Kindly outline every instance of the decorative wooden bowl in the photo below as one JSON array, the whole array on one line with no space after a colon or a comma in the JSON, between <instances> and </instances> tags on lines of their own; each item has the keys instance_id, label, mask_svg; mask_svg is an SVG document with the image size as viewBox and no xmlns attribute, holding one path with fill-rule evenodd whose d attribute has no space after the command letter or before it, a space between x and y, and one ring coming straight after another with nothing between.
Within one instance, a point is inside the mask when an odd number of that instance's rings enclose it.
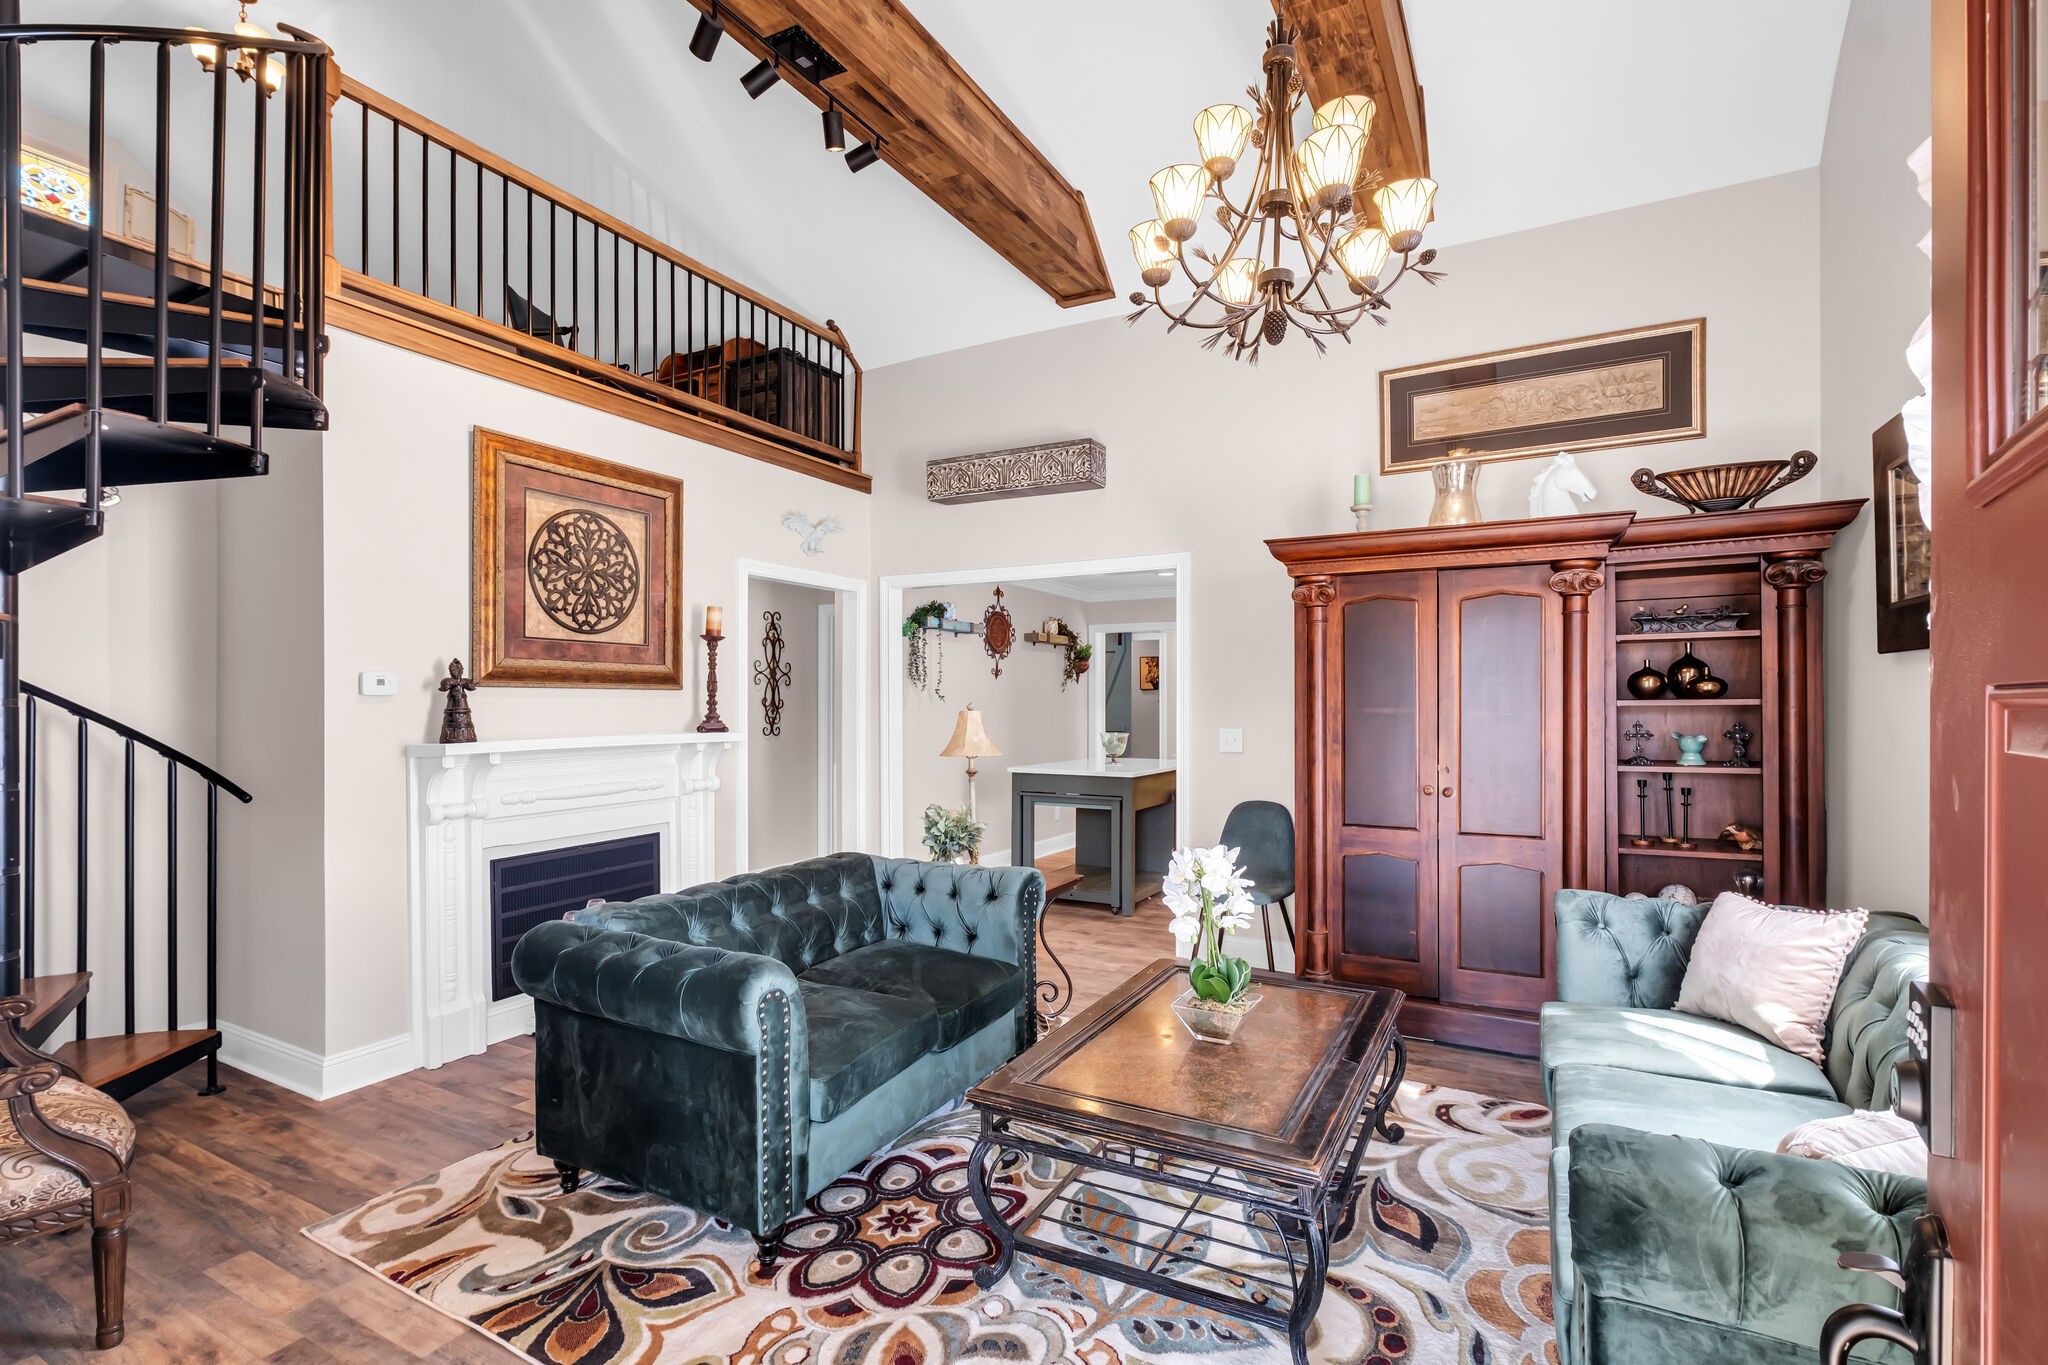
<instances>
[{"instance_id":1,"label":"decorative wooden bowl","mask_svg":"<svg viewBox=\"0 0 2048 1365\"><path fill-rule=\"evenodd\" d=\"M1639 469L1631 477L1632 484L1641 492L1678 503L1697 513L1740 510L1808 475L1817 464L1817 458L1811 451L1799 451L1788 460L1766 460L1690 468L1658 474L1647 468Z\"/></svg>"}]
</instances>

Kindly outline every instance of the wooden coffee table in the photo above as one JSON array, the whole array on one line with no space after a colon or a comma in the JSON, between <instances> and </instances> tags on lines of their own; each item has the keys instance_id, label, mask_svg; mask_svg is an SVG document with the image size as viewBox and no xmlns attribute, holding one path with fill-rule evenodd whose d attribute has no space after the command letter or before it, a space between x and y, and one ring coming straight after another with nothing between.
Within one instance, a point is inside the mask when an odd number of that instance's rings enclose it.
<instances>
[{"instance_id":1,"label":"wooden coffee table","mask_svg":"<svg viewBox=\"0 0 2048 1365\"><path fill-rule=\"evenodd\" d=\"M1330 1231L1357 1192L1360 1161L1373 1135L1398 1143L1404 1132L1385 1118L1405 1069L1405 1047L1395 1027L1402 992L1304 981L1280 973L1253 971L1262 998L1230 1046L1194 1041L1169 1006L1185 985L1186 964L1162 958L967 1093L982 1122L969 1167L970 1196L1001 1247L996 1261L975 1272L982 1289L991 1288L1023 1252L1286 1332L1295 1362L1306 1365L1306 1338L1324 1289ZM988 1161L1007 1153L1034 1154L1072 1169L1012 1227L997 1216L986 1182ZM1115 1257L1029 1234L1035 1223L1063 1224L1102 1197L1136 1210L1128 1237L1092 1218L1091 1239L1122 1246ZM1203 1259L1184 1230L1197 1209L1212 1248L1236 1248L1250 1264Z\"/></svg>"}]
</instances>

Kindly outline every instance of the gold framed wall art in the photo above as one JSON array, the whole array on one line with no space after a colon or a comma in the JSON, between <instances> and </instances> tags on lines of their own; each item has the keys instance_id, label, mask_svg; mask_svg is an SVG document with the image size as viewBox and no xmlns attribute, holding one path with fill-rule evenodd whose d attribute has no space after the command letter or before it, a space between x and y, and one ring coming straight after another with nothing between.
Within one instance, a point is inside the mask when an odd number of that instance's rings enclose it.
<instances>
[{"instance_id":1,"label":"gold framed wall art","mask_svg":"<svg viewBox=\"0 0 2048 1365\"><path fill-rule=\"evenodd\" d=\"M1705 436L1704 318L1381 372L1381 474L1417 471L1450 458L1486 462L1581 450L1691 439Z\"/></svg>"},{"instance_id":2,"label":"gold framed wall art","mask_svg":"<svg viewBox=\"0 0 2048 1365\"><path fill-rule=\"evenodd\" d=\"M578 687L679 688L682 684L682 482L674 479L477 427L473 439L473 538L474 674L479 684Z\"/></svg>"}]
</instances>

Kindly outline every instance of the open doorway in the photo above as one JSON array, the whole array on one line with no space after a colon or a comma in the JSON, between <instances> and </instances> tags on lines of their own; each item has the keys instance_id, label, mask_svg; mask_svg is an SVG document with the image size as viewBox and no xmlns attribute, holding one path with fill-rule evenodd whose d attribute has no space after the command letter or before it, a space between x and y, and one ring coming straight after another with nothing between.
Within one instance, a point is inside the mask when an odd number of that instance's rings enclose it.
<instances>
[{"instance_id":1,"label":"open doorway","mask_svg":"<svg viewBox=\"0 0 2048 1365\"><path fill-rule=\"evenodd\" d=\"M868 705L865 672L866 585L862 581L795 567L742 561L738 578L740 590L729 634L736 637L727 692L745 697L740 707L727 707L728 723L748 737L735 779L740 820L735 845L738 867L759 870L866 844L865 725Z\"/></svg>"}]
</instances>

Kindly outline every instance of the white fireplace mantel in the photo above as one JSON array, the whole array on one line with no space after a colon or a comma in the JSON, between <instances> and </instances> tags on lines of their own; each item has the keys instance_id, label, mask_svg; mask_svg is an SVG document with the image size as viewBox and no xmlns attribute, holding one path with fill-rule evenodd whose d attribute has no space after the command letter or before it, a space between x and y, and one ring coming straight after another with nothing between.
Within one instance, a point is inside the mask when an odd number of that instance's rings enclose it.
<instances>
[{"instance_id":1,"label":"white fireplace mantel","mask_svg":"<svg viewBox=\"0 0 2048 1365\"><path fill-rule=\"evenodd\" d=\"M532 1004L526 996L492 1002L490 955L490 862L496 858L651 832L660 837L660 885L666 891L714 879L719 760L740 735L684 733L407 746L411 1023L415 1065L433 1067L532 1029Z\"/></svg>"}]
</instances>

